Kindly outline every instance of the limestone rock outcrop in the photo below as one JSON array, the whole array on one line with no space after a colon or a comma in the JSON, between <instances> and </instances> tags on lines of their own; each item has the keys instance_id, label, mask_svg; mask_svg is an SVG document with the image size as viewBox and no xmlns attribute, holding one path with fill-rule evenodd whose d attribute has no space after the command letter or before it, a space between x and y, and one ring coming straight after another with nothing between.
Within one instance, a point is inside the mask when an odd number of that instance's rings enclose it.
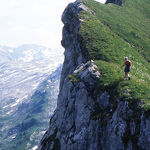
<instances>
[{"instance_id":1,"label":"limestone rock outcrop","mask_svg":"<svg viewBox=\"0 0 150 150\"><path fill-rule=\"evenodd\" d=\"M121 0L107 0L105 4L107 4L112 3L117 5L122 6L122 4Z\"/></svg>"}]
</instances>

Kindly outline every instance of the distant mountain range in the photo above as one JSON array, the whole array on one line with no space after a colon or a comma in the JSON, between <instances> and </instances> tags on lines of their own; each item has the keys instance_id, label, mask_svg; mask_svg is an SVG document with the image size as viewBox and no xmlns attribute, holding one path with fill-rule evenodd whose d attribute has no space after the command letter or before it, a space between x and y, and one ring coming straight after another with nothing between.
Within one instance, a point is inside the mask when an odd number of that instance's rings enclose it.
<instances>
[{"instance_id":1,"label":"distant mountain range","mask_svg":"<svg viewBox=\"0 0 150 150\"><path fill-rule=\"evenodd\" d=\"M63 53L62 48L55 50L50 49L42 46L36 45L22 45L16 48L0 46L0 115L0 149L26 149L24 148L30 149L36 146L39 142L41 136L48 126L50 114L52 114L56 106L56 102L58 91L59 79L61 70L61 66L63 59ZM32 139L34 135L36 138Z\"/></svg>"},{"instance_id":2,"label":"distant mountain range","mask_svg":"<svg viewBox=\"0 0 150 150\"><path fill-rule=\"evenodd\" d=\"M37 60L40 60L51 59L56 56L55 54L61 55L62 53L62 49L60 48L56 49L58 50L53 50L49 48L43 47L45 46L41 46L34 44L24 44L26 45L21 45L17 47L13 48L14 47L0 46L0 62L2 63L8 61L18 61L29 62Z\"/></svg>"}]
</instances>

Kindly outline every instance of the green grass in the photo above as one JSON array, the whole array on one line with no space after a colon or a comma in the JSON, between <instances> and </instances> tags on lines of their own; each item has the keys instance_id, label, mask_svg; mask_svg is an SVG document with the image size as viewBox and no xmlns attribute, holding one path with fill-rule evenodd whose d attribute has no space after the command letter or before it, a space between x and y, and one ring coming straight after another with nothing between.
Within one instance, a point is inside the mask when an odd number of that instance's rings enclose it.
<instances>
[{"instance_id":1,"label":"green grass","mask_svg":"<svg viewBox=\"0 0 150 150\"><path fill-rule=\"evenodd\" d=\"M79 82L80 80L78 76L78 74L74 74L74 75L69 74L68 77L71 82Z\"/></svg>"},{"instance_id":2,"label":"green grass","mask_svg":"<svg viewBox=\"0 0 150 150\"><path fill-rule=\"evenodd\" d=\"M115 48L119 46L123 47L122 43L123 44L121 41L120 45L116 40L116 38L120 41L121 39L133 49L139 52L143 55L144 55L147 61L150 61L150 53L149 49L150 45L150 11L149 7L150 5L150 1L146 0L141 1L139 0L124 0L123 3L123 7L120 7L116 5L112 4L104 5L100 3L92 1L93 0L84 0L84 2L88 7L94 11L95 15L95 20L98 20L92 25L95 26L100 27L102 30L98 32L95 31L94 33L101 33L101 36L105 37L105 40L111 40L109 44L110 47L111 45L112 41L116 41L115 46L116 44ZM114 38L114 34L115 35L115 39L113 40L110 38ZM104 34L102 33L105 33L109 36L103 35ZM108 35L109 32L111 36Z\"/></svg>"},{"instance_id":3,"label":"green grass","mask_svg":"<svg viewBox=\"0 0 150 150\"><path fill-rule=\"evenodd\" d=\"M108 91L111 96L112 96L114 100L117 100L118 98L122 100L126 100L130 102L135 101L135 99L138 103L141 99L143 102L143 103L142 107L146 110L150 109L150 96L149 91L150 93L150 87L144 82L140 80L133 76L131 76L131 80L130 81L126 81L124 78L124 74L123 69L120 68L120 66L114 63L110 63L103 61L95 61L95 63L98 67L100 69L99 71L101 72L101 76L99 80L99 85L98 83L97 88L98 92Z\"/></svg>"},{"instance_id":4,"label":"green grass","mask_svg":"<svg viewBox=\"0 0 150 150\"><path fill-rule=\"evenodd\" d=\"M94 15L89 12L81 11L79 16L81 20L85 20L81 23L81 27L79 32L79 36L82 37L82 41L84 44L88 52L88 60L93 59L97 66L101 74L97 88L97 95L99 95L106 90L112 95L115 101L118 97L122 100L127 100L132 103L142 101L141 107L143 111L148 112L150 111L150 61L150 4L150 0L123 0L123 7L118 6L113 4L104 5L95 1L91 0L83 0L84 4L91 9L94 13ZM132 62L131 73L131 81L124 81L124 72L121 68L124 62L124 57L128 56Z\"/></svg>"}]
</instances>

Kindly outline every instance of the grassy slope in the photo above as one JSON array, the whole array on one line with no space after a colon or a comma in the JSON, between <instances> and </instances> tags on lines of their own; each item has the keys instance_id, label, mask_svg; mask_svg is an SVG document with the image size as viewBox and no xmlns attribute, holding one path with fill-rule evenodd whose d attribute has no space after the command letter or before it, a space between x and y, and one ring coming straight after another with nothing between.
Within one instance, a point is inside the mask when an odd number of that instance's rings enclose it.
<instances>
[{"instance_id":1,"label":"grassy slope","mask_svg":"<svg viewBox=\"0 0 150 150\"><path fill-rule=\"evenodd\" d=\"M114 4L110 4L106 5L100 3L92 0L83 0L84 4L91 10L94 12L94 15L89 12L82 11L79 18L84 20L81 25L81 28L78 35L82 36L84 44L85 44L89 54L89 60L92 59L94 60L102 74L100 78L99 83L97 86L98 95L103 91L107 90L112 96L115 101L115 96L123 100L128 100L131 104L136 102L142 100L143 104L140 108L145 111L149 112L150 108L150 51L150 0L122 0L123 4L123 8ZM132 61L131 77L131 81L124 81L124 73L121 67L123 63L126 56Z\"/></svg>"}]
</instances>

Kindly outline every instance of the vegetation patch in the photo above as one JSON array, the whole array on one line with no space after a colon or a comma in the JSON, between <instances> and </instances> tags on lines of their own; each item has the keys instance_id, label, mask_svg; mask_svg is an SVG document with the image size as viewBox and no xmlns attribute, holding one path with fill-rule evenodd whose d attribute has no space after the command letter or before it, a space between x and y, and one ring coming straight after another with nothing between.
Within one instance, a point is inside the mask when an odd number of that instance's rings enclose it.
<instances>
[{"instance_id":1,"label":"vegetation patch","mask_svg":"<svg viewBox=\"0 0 150 150\"><path fill-rule=\"evenodd\" d=\"M80 77L79 79L78 74L72 74L74 75L71 74L69 75L68 76L69 80L72 82L80 82Z\"/></svg>"}]
</instances>

